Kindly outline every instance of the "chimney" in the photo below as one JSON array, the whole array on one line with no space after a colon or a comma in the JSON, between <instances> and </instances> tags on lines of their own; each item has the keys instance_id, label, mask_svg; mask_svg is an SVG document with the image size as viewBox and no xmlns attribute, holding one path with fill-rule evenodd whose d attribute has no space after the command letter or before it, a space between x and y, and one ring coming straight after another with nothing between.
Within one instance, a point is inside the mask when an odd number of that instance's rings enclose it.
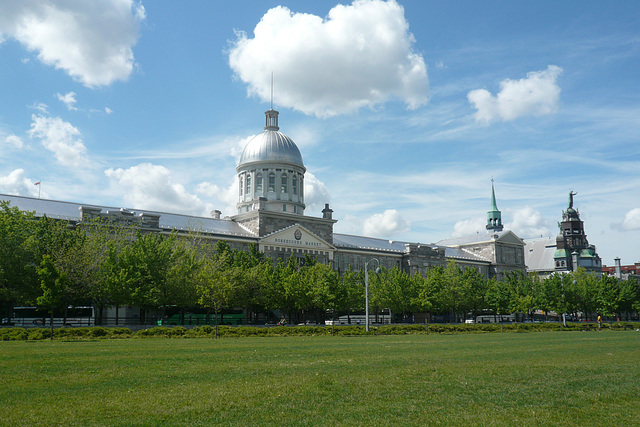
<instances>
[{"instance_id":1,"label":"chimney","mask_svg":"<svg viewBox=\"0 0 640 427\"><path fill-rule=\"evenodd\" d=\"M259 197L258 200L257 206L257 210L266 210L266 204L268 200L266 197Z\"/></svg>"},{"instance_id":2,"label":"chimney","mask_svg":"<svg viewBox=\"0 0 640 427\"><path fill-rule=\"evenodd\" d=\"M614 259L615 263L615 276L617 279L621 279L622 278L621 265L621 260L618 256Z\"/></svg>"},{"instance_id":3,"label":"chimney","mask_svg":"<svg viewBox=\"0 0 640 427\"><path fill-rule=\"evenodd\" d=\"M324 220L325 219L332 219L332 216L333 210L330 209L328 203L327 204L326 202L325 207L322 211Z\"/></svg>"},{"instance_id":4,"label":"chimney","mask_svg":"<svg viewBox=\"0 0 640 427\"><path fill-rule=\"evenodd\" d=\"M220 219L221 217L221 211L219 210L214 210L210 212L213 219Z\"/></svg>"}]
</instances>

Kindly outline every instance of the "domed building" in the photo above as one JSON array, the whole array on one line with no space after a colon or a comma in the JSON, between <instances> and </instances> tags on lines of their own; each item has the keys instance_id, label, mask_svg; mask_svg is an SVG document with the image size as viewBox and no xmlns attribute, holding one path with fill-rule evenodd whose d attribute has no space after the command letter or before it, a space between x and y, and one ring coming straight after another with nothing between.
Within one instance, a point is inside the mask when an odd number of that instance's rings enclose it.
<instances>
[{"instance_id":1,"label":"domed building","mask_svg":"<svg viewBox=\"0 0 640 427\"><path fill-rule=\"evenodd\" d=\"M264 131L250 140L244 148L237 167L238 189L237 215L230 219L258 238L259 249L274 259L284 259L294 254L301 257L306 254L326 263L333 261L333 255L336 249L333 245L333 224L337 221L332 218L332 211L327 203L321 217L305 216L304 189L304 175L306 171L300 151L292 139L280 131L278 120L279 112L270 108L265 114L265 122Z\"/></svg>"},{"instance_id":2,"label":"domed building","mask_svg":"<svg viewBox=\"0 0 640 427\"><path fill-rule=\"evenodd\" d=\"M278 120L278 111L271 109L265 112L266 120L264 131L250 140L243 150L239 163L236 169L238 174L238 214L263 209L270 211L287 212L300 215L304 215L304 174L306 170L300 151L292 139L279 131Z\"/></svg>"},{"instance_id":3,"label":"domed building","mask_svg":"<svg viewBox=\"0 0 640 427\"><path fill-rule=\"evenodd\" d=\"M74 225L99 219L106 219L114 223L136 224L143 233L172 233L187 236L194 232L199 233L211 244L223 240L235 249L247 249L251 243L275 262L293 257L301 259L308 255L323 264L330 264L339 272L362 270L372 258L378 259L380 267L391 268L397 267L411 274L418 272L424 273L433 266L446 265L447 260L453 260L461 266L475 269L484 276L501 278L506 271L516 270L524 271L522 241L510 231L502 229L501 214L497 207L494 188L492 184L491 209L487 215L487 233L433 243L398 241L363 236L334 233L333 211L327 203L317 217L306 214L304 187L306 170L300 150L292 139L280 131L278 111L271 108L265 112L264 130L249 141L244 148L236 169L238 186L237 215L221 218L222 212L214 210L211 217L198 217L173 213L82 204L9 195L0 195L0 200L6 200L21 209L34 211L36 215L67 220Z\"/></svg>"}]
</instances>

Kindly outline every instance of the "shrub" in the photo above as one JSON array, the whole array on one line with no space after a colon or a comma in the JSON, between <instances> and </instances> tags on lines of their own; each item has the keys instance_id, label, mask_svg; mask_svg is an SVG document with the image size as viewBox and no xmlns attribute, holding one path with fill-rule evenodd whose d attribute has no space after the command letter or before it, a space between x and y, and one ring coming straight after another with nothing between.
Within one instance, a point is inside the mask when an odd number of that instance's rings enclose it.
<instances>
[{"instance_id":1,"label":"shrub","mask_svg":"<svg viewBox=\"0 0 640 427\"><path fill-rule=\"evenodd\" d=\"M4 341L23 340L27 340L28 334L26 329L17 327L7 328L0 329L0 340Z\"/></svg>"},{"instance_id":2,"label":"shrub","mask_svg":"<svg viewBox=\"0 0 640 427\"><path fill-rule=\"evenodd\" d=\"M108 335L109 335L109 329L102 327L94 327L90 328L86 328L87 330L88 335L92 337L104 337Z\"/></svg>"},{"instance_id":3,"label":"shrub","mask_svg":"<svg viewBox=\"0 0 640 427\"><path fill-rule=\"evenodd\" d=\"M640 329L640 323L636 322L615 322L610 325L611 329L614 330L633 330Z\"/></svg>"},{"instance_id":4,"label":"shrub","mask_svg":"<svg viewBox=\"0 0 640 427\"><path fill-rule=\"evenodd\" d=\"M70 338L85 338L90 334L89 330L92 328L59 328L54 330L54 338L63 338L61 339Z\"/></svg>"},{"instance_id":5,"label":"shrub","mask_svg":"<svg viewBox=\"0 0 640 427\"><path fill-rule=\"evenodd\" d=\"M50 334L50 330L47 328L30 328L32 329L28 329L28 340L38 340L49 339L51 335Z\"/></svg>"},{"instance_id":6,"label":"shrub","mask_svg":"<svg viewBox=\"0 0 640 427\"><path fill-rule=\"evenodd\" d=\"M136 332L134 336L143 337L180 337L184 336L187 331L186 327L180 326L173 327L156 327L148 329L141 330Z\"/></svg>"},{"instance_id":7,"label":"shrub","mask_svg":"<svg viewBox=\"0 0 640 427\"><path fill-rule=\"evenodd\" d=\"M132 331L128 328L118 327L119 328L115 328L109 329L110 334L109 338L128 338L132 335Z\"/></svg>"}]
</instances>

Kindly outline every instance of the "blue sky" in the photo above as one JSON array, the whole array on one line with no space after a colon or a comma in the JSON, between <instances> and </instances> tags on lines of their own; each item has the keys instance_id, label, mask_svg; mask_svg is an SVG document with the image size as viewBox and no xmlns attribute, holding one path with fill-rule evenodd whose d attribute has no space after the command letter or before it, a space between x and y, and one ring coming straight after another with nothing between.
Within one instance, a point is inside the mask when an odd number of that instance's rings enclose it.
<instances>
[{"instance_id":1,"label":"blue sky","mask_svg":"<svg viewBox=\"0 0 640 427\"><path fill-rule=\"evenodd\" d=\"M280 128L299 145L307 169L306 190L307 215L320 216L324 203L332 204L337 232L430 243L453 236L484 232L493 179L504 224L523 238L554 236L571 189L579 194L575 197L590 243L595 244L606 265L618 256L626 264L640 261L640 47L640 2L540 1L358 1L341 5L330 1L145 1L107 0L100 2L38 0L17 2L0 0L0 192L69 201L203 215L217 208L227 215L236 214L235 166L244 144L262 129L269 102L271 71L274 75L274 107L280 111Z\"/></svg>"}]
</instances>

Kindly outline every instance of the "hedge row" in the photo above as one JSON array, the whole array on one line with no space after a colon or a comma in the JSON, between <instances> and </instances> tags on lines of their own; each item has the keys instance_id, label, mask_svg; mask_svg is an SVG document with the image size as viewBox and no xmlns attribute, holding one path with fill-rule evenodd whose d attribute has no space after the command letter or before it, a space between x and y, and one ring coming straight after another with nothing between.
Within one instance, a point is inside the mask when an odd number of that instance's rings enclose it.
<instances>
[{"instance_id":1,"label":"hedge row","mask_svg":"<svg viewBox=\"0 0 640 427\"><path fill-rule=\"evenodd\" d=\"M334 328L327 326L260 327L244 326L236 327L224 326L214 327L206 325L189 329L181 326L169 327L155 327L134 332L127 328L86 327L78 328L62 328L54 329L54 339L64 340L85 339L151 338L156 337L166 338L227 337L271 336L325 336L333 334L343 336L363 335L367 334L364 326L338 326ZM519 323L517 324L473 324L387 325L370 327L369 334L380 335L416 334L436 333L443 334L509 332L559 331L596 331L599 325L592 323L568 323L566 327L559 323ZM50 338L50 330L46 328L16 328L0 328L0 341L23 340L42 340ZM618 330L640 330L640 322L616 322L603 324L603 329Z\"/></svg>"}]
</instances>

